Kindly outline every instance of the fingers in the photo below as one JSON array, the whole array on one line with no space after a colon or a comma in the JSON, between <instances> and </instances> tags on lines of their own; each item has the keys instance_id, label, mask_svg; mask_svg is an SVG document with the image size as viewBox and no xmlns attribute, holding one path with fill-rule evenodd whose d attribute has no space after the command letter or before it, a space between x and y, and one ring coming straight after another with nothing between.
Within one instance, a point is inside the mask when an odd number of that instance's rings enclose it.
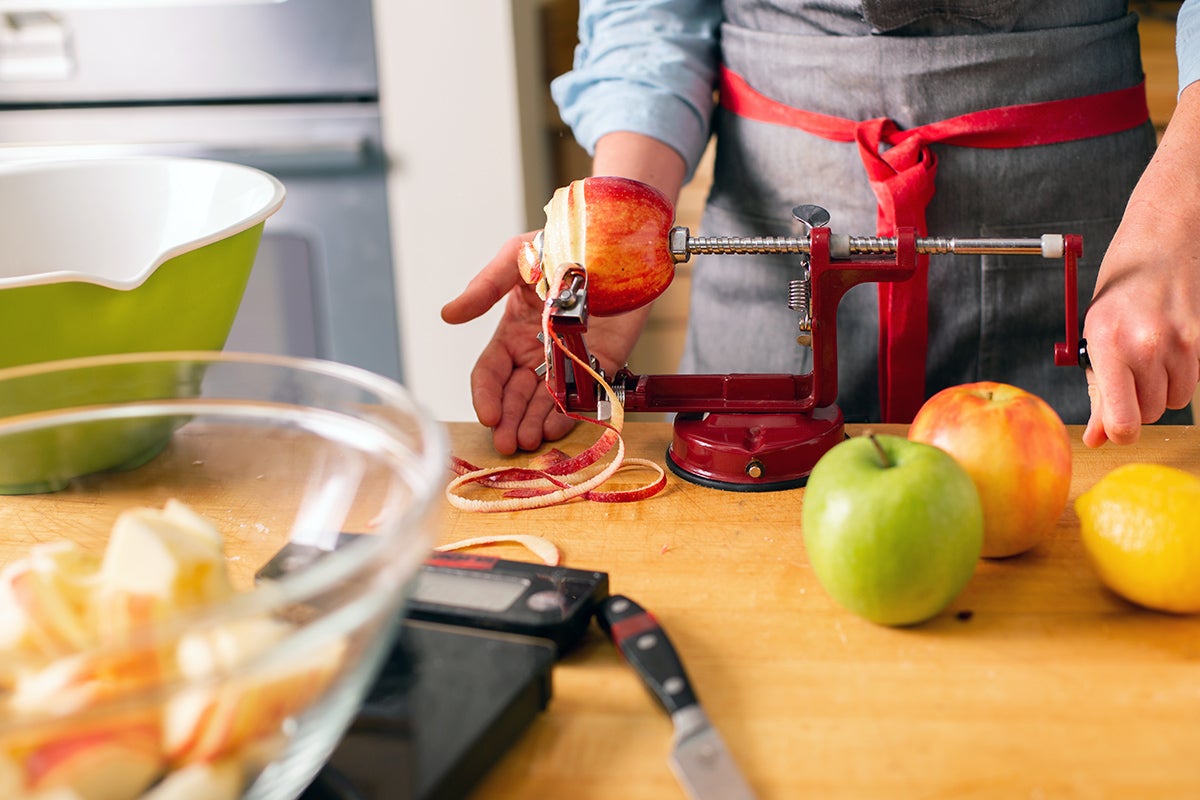
<instances>
[{"instance_id":1,"label":"fingers","mask_svg":"<svg viewBox=\"0 0 1200 800\"><path fill-rule=\"evenodd\" d=\"M1139 438L1141 425L1157 422L1166 410L1183 408L1192 400L1200 373L1200 361L1185 350L1170 351L1161 358L1146 357L1133 365L1092 352L1091 357L1094 368L1087 371L1088 389L1092 410L1082 439L1088 447L1097 447L1109 440L1117 444L1131 444Z\"/></svg>"},{"instance_id":2,"label":"fingers","mask_svg":"<svg viewBox=\"0 0 1200 800\"><path fill-rule=\"evenodd\" d=\"M517 427L517 446L524 450L535 450L548 440L561 439L571 429L570 421L560 414L544 382L538 379L534 387L533 395L530 399L520 423ZM559 433L565 421L566 427Z\"/></svg>"},{"instance_id":3,"label":"fingers","mask_svg":"<svg viewBox=\"0 0 1200 800\"><path fill-rule=\"evenodd\" d=\"M498 421L492 426L494 447L501 454L510 455L519 450L534 451L545 442L561 438L575 426L573 422L557 411L554 401L541 379L530 369L517 369L511 375L503 390Z\"/></svg>"},{"instance_id":4,"label":"fingers","mask_svg":"<svg viewBox=\"0 0 1200 800\"><path fill-rule=\"evenodd\" d=\"M1139 435L1143 416L1138 394L1139 389L1133 371L1128 365L1114 357L1111 350L1101 348L1090 348L1089 356L1093 366L1087 372L1088 390L1091 401L1091 413L1084 437L1084 443L1093 448L1108 440L1118 444L1129 444L1135 442Z\"/></svg>"},{"instance_id":5,"label":"fingers","mask_svg":"<svg viewBox=\"0 0 1200 800\"><path fill-rule=\"evenodd\" d=\"M470 381L473 405L478 421L486 427L494 428L502 422L503 400L507 385L513 372L517 368L496 340L492 340L484 349L471 372Z\"/></svg>"},{"instance_id":6,"label":"fingers","mask_svg":"<svg viewBox=\"0 0 1200 800\"><path fill-rule=\"evenodd\" d=\"M1168 388L1165 404L1168 409L1180 409L1185 407L1192 401L1195 394L1197 385L1200 381L1200 359L1182 349L1175 352L1176 357L1168 367L1168 371L1171 377Z\"/></svg>"},{"instance_id":7,"label":"fingers","mask_svg":"<svg viewBox=\"0 0 1200 800\"><path fill-rule=\"evenodd\" d=\"M555 441L567 435L576 426L576 421L567 417L555 410L546 418L543 430L543 437L545 441Z\"/></svg>"},{"instance_id":8,"label":"fingers","mask_svg":"<svg viewBox=\"0 0 1200 800\"><path fill-rule=\"evenodd\" d=\"M508 240L495 257L476 274L460 294L445 304L441 310L442 320L450 324L461 324L480 317L506 296L513 287L522 283L516 260L521 245L532 238L535 233L527 233Z\"/></svg>"},{"instance_id":9,"label":"fingers","mask_svg":"<svg viewBox=\"0 0 1200 800\"><path fill-rule=\"evenodd\" d=\"M1094 371L1089 368L1086 373L1088 386L1088 392L1091 406L1089 418L1083 435L1082 440L1087 447L1094 448L1101 446L1108 440L1103 421L1104 408L1103 403L1103 398L1096 383Z\"/></svg>"}]
</instances>

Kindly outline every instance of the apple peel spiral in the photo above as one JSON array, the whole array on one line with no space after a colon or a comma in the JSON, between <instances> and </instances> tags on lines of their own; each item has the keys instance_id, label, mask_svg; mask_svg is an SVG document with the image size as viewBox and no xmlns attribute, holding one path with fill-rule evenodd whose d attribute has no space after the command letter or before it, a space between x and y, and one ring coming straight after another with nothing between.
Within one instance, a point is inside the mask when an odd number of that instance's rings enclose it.
<instances>
[{"instance_id":1,"label":"apple peel spiral","mask_svg":"<svg viewBox=\"0 0 1200 800\"><path fill-rule=\"evenodd\" d=\"M452 459L452 468L456 475L444 491L451 506L468 511L491 512L515 511L557 505L578 498L599 502L629 502L653 496L666 486L666 475L662 467L649 459L627 458L621 431L624 419L624 410L610 384L588 364L570 351L554 329L551 314L551 304L547 303L543 311L542 325L548 356L550 347L558 347L580 369L592 376L602 388L612 408L611 419L607 422L586 417L568 411L559 404L559 410L570 418L602 426L604 430L594 444L572 458L557 448L533 458L526 467L497 466L481 468L456 457ZM600 491L599 487L619 471L642 467L655 473L654 480L633 489ZM465 496L463 489L472 484L503 491L502 499L488 499ZM597 470L593 467L611 452L612 458ZM555 293L561 289L561 273L553 286Z\"/></svg>"}]
</instances>

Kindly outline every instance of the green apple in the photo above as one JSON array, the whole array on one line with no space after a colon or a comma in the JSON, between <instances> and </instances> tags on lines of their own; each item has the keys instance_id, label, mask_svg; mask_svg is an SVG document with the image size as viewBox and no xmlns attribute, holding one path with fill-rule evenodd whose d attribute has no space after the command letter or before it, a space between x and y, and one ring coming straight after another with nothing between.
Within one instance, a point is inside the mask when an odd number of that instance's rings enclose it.
<instances>
[{"instance_id":1,"label":"green apple","mask_svg":"<svg viewBox=\"0 0 1200 800\"><path fill-rule=\"evenodd\" d=\"M876 623L895 626L914 625L930 619L945 609L967 584L980 557L985 530L980 496L970 476L953 457L936 447L897 436L873 435L846 439L824 454L812 470L805 491L802 512L803 535L810 563L820 583L835 600L853 612Z\"/></svg>"}]
</instances>

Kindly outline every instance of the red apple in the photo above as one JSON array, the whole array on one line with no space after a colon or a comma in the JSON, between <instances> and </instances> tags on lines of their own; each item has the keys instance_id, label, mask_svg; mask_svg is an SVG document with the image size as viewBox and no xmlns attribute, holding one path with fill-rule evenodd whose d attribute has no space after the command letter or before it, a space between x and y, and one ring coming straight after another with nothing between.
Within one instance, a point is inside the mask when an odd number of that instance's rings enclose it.
<instances>
[{"instance_id":1,"label":"red apple","mask_svg":"<svg viewBox=\"0 0 1200 800\"><path fill-rule=\"evenodd\" d=\"M546 208L547 221L541 235L541 254L532 242L522 248L518 262L524 281L535 285L543 299L568 268L578 264L586 270L589 313L602 316L618 314L643 306L663 293L674 277L675 261L669 249L669 234L674 218L673 204L655 188L637 181L618 177L588 177L556 190Z\"/></svg>"},{"instance_id":2,"label":"red apple","mask_svg":"<svg viewBox=\"0 0 1200 800\"><path fill-rule=\"evenodd\" d=\"M1071 480L1071 443L1065 426L1054 410L1041 398L1015 386L992 382L981 382L950 387L933 395L919 410L909 430L909 439L935 445L950 453L964 467L976 485L983 505L985 530L982 556L992 558L1012 556L1032 548L1051 532L1066 506Z\"/></svg>"}]
</instances>

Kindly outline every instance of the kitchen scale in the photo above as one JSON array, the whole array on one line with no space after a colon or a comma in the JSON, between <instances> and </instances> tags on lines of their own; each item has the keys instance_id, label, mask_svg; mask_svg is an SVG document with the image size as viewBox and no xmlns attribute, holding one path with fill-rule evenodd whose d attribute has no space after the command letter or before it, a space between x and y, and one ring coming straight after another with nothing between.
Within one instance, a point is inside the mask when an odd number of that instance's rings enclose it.
<instances>
[{"instance_id":1,"label":"kitchen scale","mask_svg":"<svg viewBox=\"0 0 1200 800\"><path fill-rule=\"evenodd\" d=\"M415 577L393 649L357 715L331 759L299 800L446 800L463 797L523 733L552 698L551 671L555 660L583 639L598 604L609 594L607 573L451 552L431 554ZM309 564L332 551L290 542L258 571L258 580L275 578ZM340 533L335 549L359 534Z\"/></svg>"},{"instance_id":2,"label":"kitchen scale","mask_svg":"<svg viewBox=\"0 0 1200 800\"><path fill-rule=\"evenodd\" d=\"M324 769L300 800L446 800L464 797L547 706L551 698L551 672L556 650L548 640L502 634L468 627L406 621L402 622L397 644L354 721Z\"/></svg>"},{"instance_id":3,"label":"kitchen scale","mask_svg":"<svg viewBox=\"0 0 1200 800\"><path fill-rule=\"evenodd\" d=\"M615 398L627 412L674 412L673 438L665 456L674 474L702 486L737 491L770 491L802 486L820 456L845 438L843 414L837 405L836 311L841 299L850 288L861 283L904 281L915 273L918 256L945 254L1031 254L1063 261L1065 304L1065 341L1053 345L1056 365L1086 365L1086 343L1078 338L1077 261L1083 252L1081 236L1052 234L1026 239L978 239L918 237L913 228L899 228L895 237L852 236L830 232L828 212L817 205L800 205L791 213L808 235L795 237L694 237L685 226L670 229L668 246L675 263L685 262L693 255L796 254L798 270L784 301L798 314L797 345L812 348L812 370L805 374L691 374L639 375L622 366L609 380L587 349L587 272L581 264L569 267L559 295L547 297L551 329L564 347L547 346L547 359L542 368L550 392L565 411L607 416L607 398L602 386L570 357L590 365L613 387Z\"/></svg>"}]
</instances>

